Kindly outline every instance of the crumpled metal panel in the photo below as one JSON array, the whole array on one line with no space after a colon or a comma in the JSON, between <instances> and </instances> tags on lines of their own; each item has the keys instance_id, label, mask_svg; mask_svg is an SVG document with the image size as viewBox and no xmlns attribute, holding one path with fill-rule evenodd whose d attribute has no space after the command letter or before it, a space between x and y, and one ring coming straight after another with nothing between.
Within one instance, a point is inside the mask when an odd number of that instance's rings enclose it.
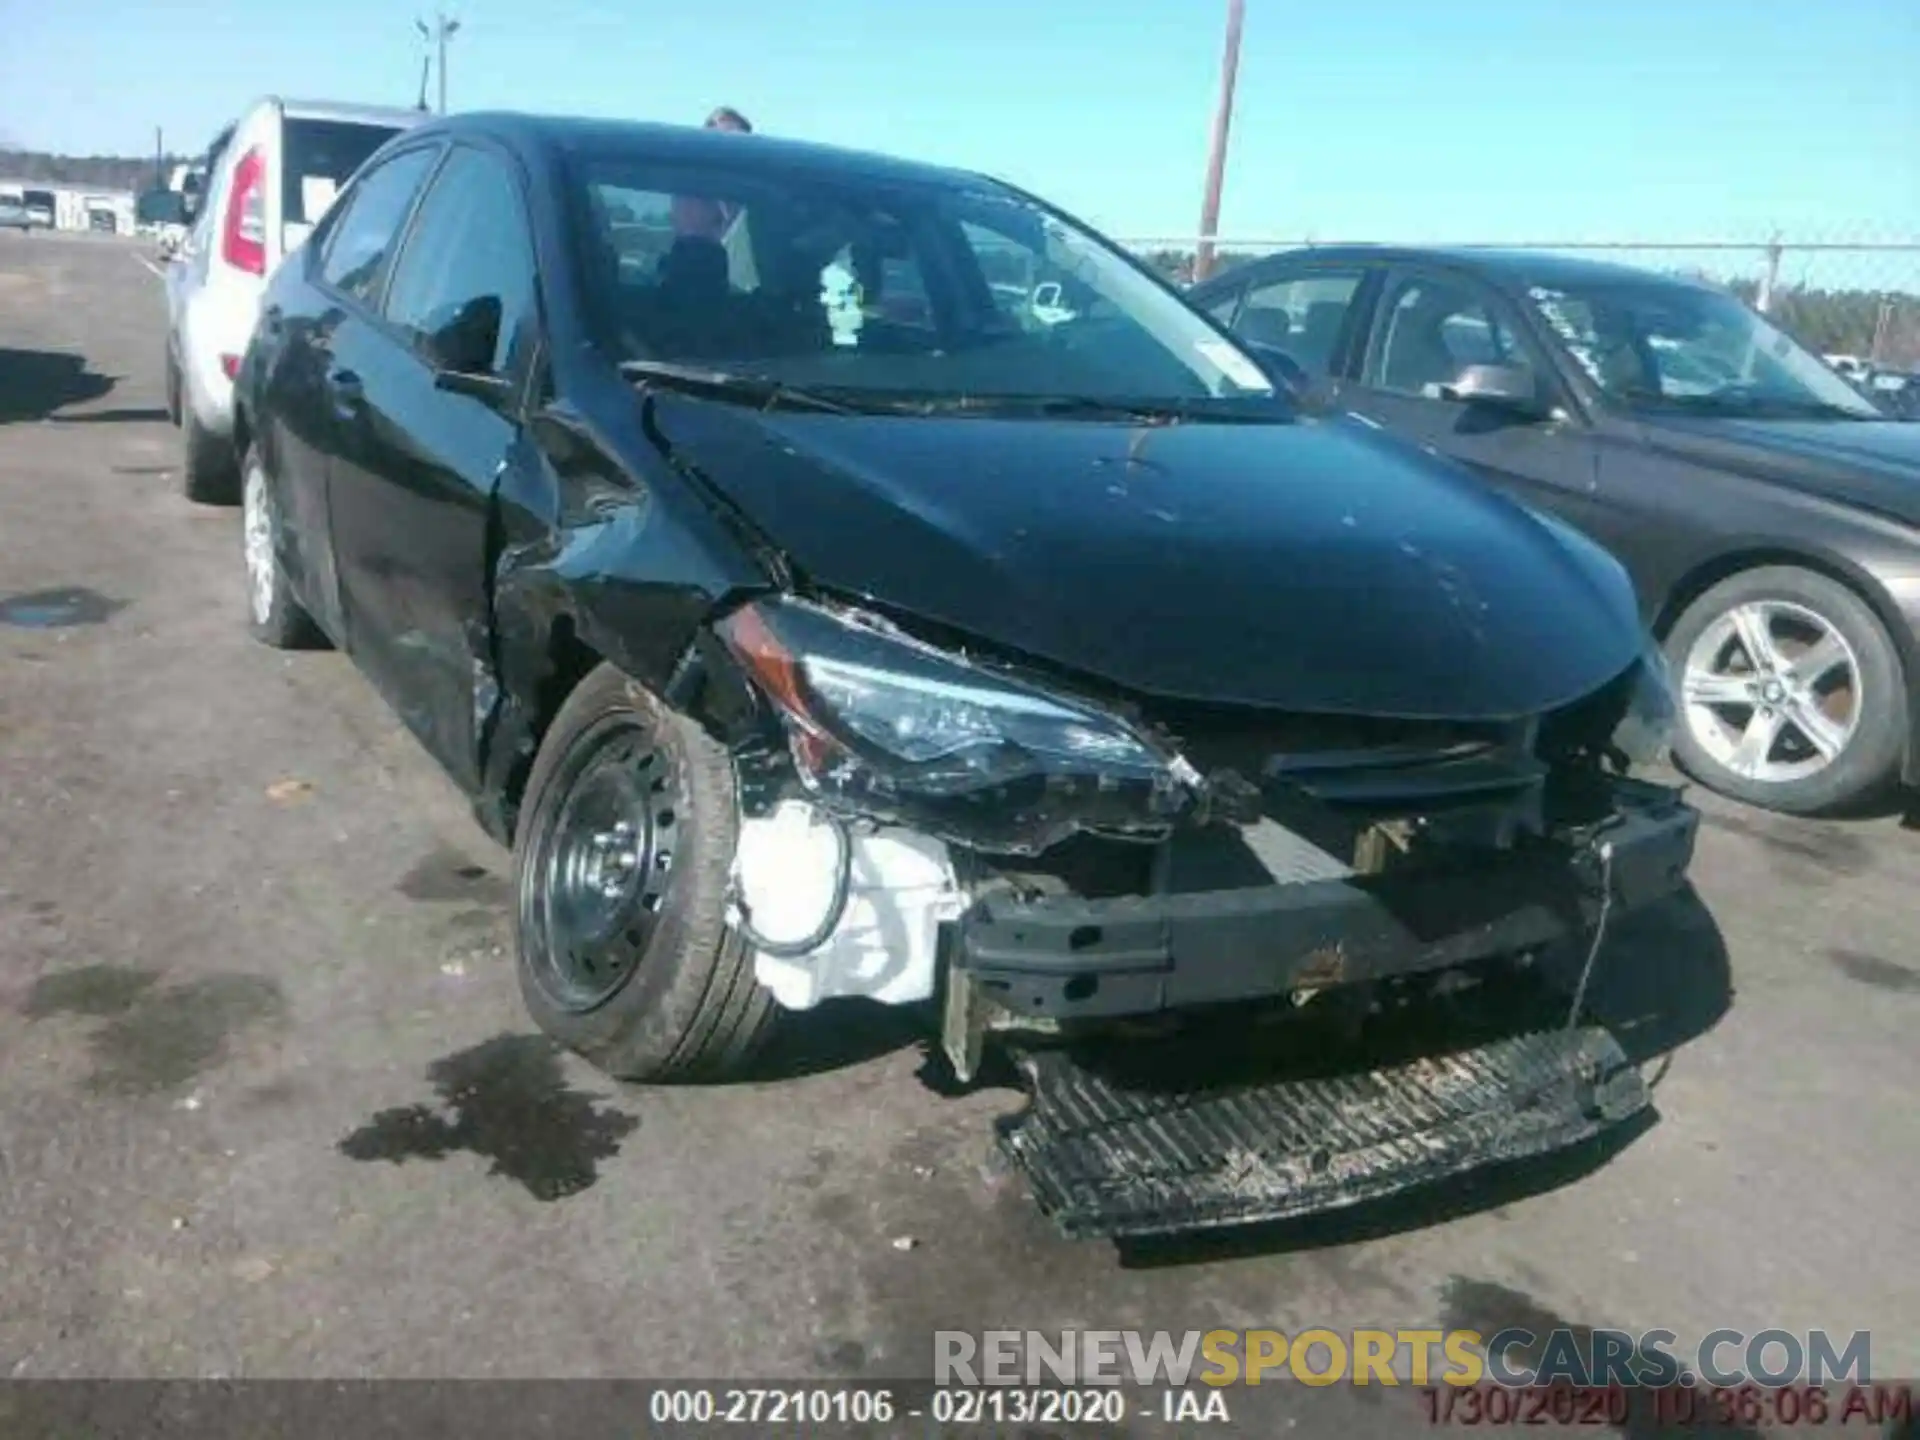
<instances>
[{"instance_id":1,"label":"crumpled metal panel","mask_svg":"<svg viewBox=\"0 0 1920 1440\"><path fill-rule=\"evenodd\" d=\"M1134 1236L1284 1219L1373 1199L1490 1164L1543 1154L1580 1142L1641 1112L1651 1101L1643 1079L1604 1027L1514 1034L1477 1047L1362 1072L1207 1088L1133 1087L1079 1063L1066 1049L1024 1051L1016 1057L1031 1090L1031 1107L1002 1128L1001 1148L1028 1180L1038 1205L1071 1238Z\"/></svg>"}]
</instances>

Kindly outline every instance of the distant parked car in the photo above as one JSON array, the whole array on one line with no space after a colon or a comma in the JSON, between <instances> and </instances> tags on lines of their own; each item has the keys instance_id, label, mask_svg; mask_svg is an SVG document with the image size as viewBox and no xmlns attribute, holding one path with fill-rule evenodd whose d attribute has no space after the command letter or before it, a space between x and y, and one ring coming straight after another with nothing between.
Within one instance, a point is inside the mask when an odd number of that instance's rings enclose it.
<instances>
[{"instance_id":1,"label":"distant parked car","mask_svg":"<svg viewBox=\"0 0 1920 1440\"><path fill-rule=\"evenodd\" d=\"M183 434L183 485L188 497L207 502L236 502L239 494L238 465L232 442L232 382L254 327L265 282L284 255L298 246L348 178L389 138L428 117L419 111L269 99L256 103L210 147L206 184L199 192L194 225L167 273L169 319L166 360L167 409Z\"/></svg>"},{"instance_id":2,"label":"distant parked car","mask_svg":"<svg viewBox=\"0 0 1920 1440\"><path fill-rule=\"evenodd\" d=\"M1782 812L1815 813L1852 805L1898 776L1920 783L1920 428L1894 423L1830 367L1731 295L1708 284L1589 261L1515 253L1354 247L1289 252L1239 269L1188 293L1314 403L1348 411L1472 467L1486 480L1587 530L1625 561L1684 693L1684 722L1675 733L1675 759L1703 784ZM1469 586L1458 594L1469 647L1476 594Z\"/></svg>"},{"instance_id":3,"label":"distant parked car","mask_svg":"<svg viewBox=\"0 0 1920 1440\"><path fill-rule=\"evenodd\" d=\"M7 197L0 197L0 229L11 229L26 233L30 233L35 223L29 211L19 200Z\"/></svg>"},{"instance_id":4,"label":"distant parked car","mask_svg":"<svg viewBox=\"0 0 1920 1440\"><path fill-rule=\"evenodd\" d=\"M1884 411L1896 418L1911 421L1920 420L1920 373L1875 369L1864 375L1861 385L1862 391Z\"/></svg>"}]
</instances>

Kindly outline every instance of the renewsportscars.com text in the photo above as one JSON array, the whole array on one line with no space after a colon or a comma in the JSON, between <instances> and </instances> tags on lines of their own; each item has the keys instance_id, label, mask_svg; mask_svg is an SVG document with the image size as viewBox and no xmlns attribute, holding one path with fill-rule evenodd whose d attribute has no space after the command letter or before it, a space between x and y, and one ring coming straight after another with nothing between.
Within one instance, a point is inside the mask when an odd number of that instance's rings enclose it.
<instances>
[{"instance_id":1,"label":"renewsportscars.com text","mask_svg":"<svg viewBox=\"0 0 1920 1440\"><path fill-rule=\"evenodd\" d=\"M978 1385L1212 1385L1256 1384L1282 1378L1312 1385L1547 1385L1655 1387L1871 1383L1871 1334L1860 1330L1841 1337L1819 1330L1710 1331L1688 1355L1672 1330L1557 1329L1543 1333L1512 1327L1491 1333L1461 1329L1306 1329L1293 1334L1267 1329L1172 1332L1127 1330L935 1332L935 1383Z\"/></svg>"}]
</instances>

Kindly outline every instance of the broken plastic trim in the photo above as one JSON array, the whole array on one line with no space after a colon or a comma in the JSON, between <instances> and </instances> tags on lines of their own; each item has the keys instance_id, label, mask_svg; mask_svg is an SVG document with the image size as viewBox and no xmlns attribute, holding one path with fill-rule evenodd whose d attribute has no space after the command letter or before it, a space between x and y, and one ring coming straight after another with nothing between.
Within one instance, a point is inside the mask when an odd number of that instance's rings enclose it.
<instances>
[{"instance_id":1,"label":"broken plastic trim","mask_svg":"<svg viewBox=\"0 0 1920 1440\"><path fill-rule=\"evenodd\" d=\"M975 849L1035 855L1082 829L1153 840L1194 809L1201 789L1197 773L1117 716L997 673L903 634L883 621L785 597L746 605L719 622L717 633L784 723L799 779L815 799L837 810L902 824Z\"/></svg>"}]
</instances>

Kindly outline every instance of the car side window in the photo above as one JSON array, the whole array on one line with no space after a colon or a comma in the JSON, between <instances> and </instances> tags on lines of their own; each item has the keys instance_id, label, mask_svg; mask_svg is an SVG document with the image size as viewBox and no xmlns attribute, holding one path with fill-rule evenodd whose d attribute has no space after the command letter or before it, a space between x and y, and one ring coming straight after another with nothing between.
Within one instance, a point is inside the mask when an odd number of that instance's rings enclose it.
<instances>
[{"instance_id":1,"label":"car side window","mask_svg":"<svg viewBox=\"0 0 1920 1440\"><path fill-rule=\"evenodd\" d=\"M1412 396L1436 398L1470 365L1504 365L1539 373L1526 346L1502 316L1488 294L1470 282L1438 277L1405 277L1387 291L1375 343L1368 361L1365 383L1377 389Z\"/></svg>"},{"instance_id":2,"label":"car side window","mask_svg":"<svg viewBox=\"0 0 1920 1440\"><path fill-rule=\"evenodd\" d=\"M1245 285L1237 285L1231 287L1202 308L1218 323L1231 328L1237 311L1245 293Z\"/></svg>"},{"instance_id":3,"label":"car side window","mask_svg":"<svg viewBox=\"0 0 1920 1440\"><path fill-rule=\"evenodd\" d=\"M1250 285L1233 326L1235 334L1247 342L1281 351L1311 378L1318 380L1330 377L1335 361L1335 350L1349 311L1364 276L1357 271L1315 271Z\"/></svg>"},{"instance_id":4,"label":"car side window","mask_svg":"<svg viewBox=\"0 0 1920 1440\"><path fill-rule=\"evenodd\" d=\"M328 285L369 305L376 296L387 261L417 193L439 154L435 149L423 148L403 152L366 173L352 189L344 210L338 211L325 239L320 261L321 276Z\"/></svg>"},{"instance_id":5,"label":"car side window","mask_svg":"<svg viewBox=\"0 0 1920 1440\"><path fill-rule=\"evenodd\" d=\"M455 148L430 186L394 270L385 300L384 315L416 350L427 353L428 339L455 325L483 327L492 337L490 373L503 374L510 368L517 334L535 307L535 260L521 192L504 163L493 156L470 148Z\"/></svg>"}]
</instances>

